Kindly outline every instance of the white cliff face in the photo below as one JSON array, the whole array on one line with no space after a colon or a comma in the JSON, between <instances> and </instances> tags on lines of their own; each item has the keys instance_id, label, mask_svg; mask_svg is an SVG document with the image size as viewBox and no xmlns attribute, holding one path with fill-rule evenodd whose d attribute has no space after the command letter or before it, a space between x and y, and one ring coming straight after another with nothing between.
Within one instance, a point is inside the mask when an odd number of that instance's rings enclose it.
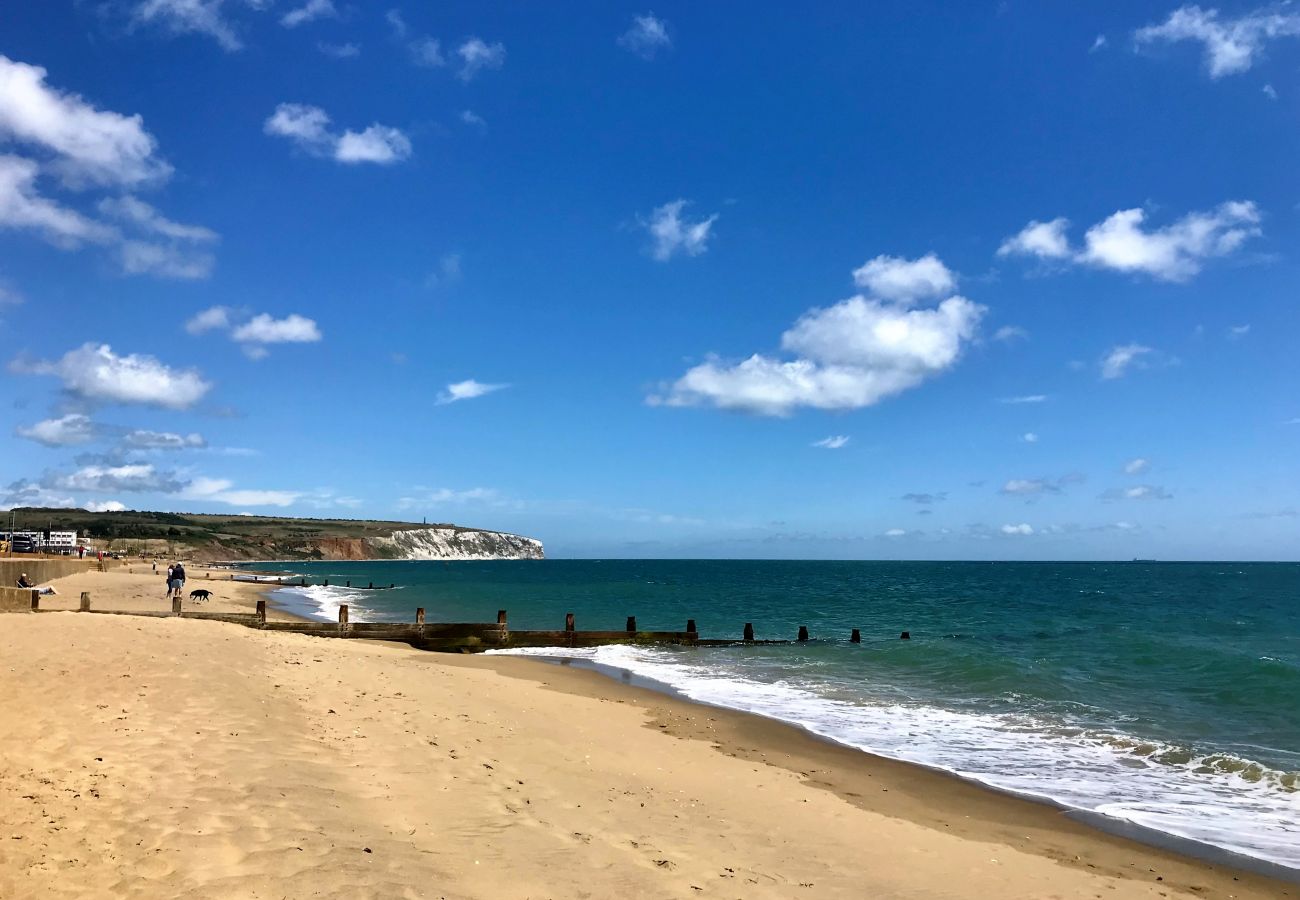
<instances>
[{"instance_id":1,"label":"white cliff face","mask_svg":"<svg viewBox=\"0 0 1300 900\"><path fill-rule=\"evenodd\" d=\"M392 551L392 558L414 560L484 560L507 559L544 559L544 552L542 542L532 538L497 532L443 528L429 528L409 531L397 531L387 538L370 538L372 545Z\"/></svg>"}]
</instances>

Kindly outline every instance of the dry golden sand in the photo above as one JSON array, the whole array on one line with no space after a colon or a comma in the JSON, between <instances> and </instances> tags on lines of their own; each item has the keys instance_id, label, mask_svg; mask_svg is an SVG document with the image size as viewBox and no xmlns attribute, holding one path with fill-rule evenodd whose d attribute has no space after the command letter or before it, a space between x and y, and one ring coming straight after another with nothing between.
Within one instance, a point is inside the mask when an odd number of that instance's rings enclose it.
<instances>
[{"instance_id":1,"label":"dry golden sand","mask_svg":"<svg viewBox=\"0 0 1300 900\"><path fill-rule=\"evenodd\" d=\"M524 659L437 656L394 645L259 632L217 622L54 613L6 615L0 625L0 897L354 898L435 897L513 898L630 897L1116 898L1297 896L1294 887L1184 859L1091 831L1051 811L920 770L824 744L776 723L687 704L580 671ZM64 603L85 588L108 604L139 589L132 575L81 575L58 582ZM241 606L258 596L239 587L226 601Z\"/></svg>"}]
</instances>

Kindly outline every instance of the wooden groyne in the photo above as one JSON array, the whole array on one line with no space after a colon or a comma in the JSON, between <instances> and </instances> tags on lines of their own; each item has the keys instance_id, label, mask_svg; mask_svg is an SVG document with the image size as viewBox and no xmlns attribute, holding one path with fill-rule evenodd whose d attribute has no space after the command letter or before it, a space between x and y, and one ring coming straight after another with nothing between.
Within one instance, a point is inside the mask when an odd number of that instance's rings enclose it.
<instances>
[{"instance_id":1,"label":"wooden groyne","mask_svg":"<svg viewBox=\"0 0 1300 900\"><path fill-rule=\"evenodd\" d=\"M174 597L170 611L125 611L92 609L90 592L81 592L79 609L82 613L195 619L219 621L265 631L288 632L326 638L365 639L403 642L422 650L446 652L479 652L492 649L595 647L609 645L664 645L706 647L761 645L783 645L811 641L807 626L800 626L796 640L757 640L752 623L745 623L739 639L700 637L694 619L688 620L683 631L646 631L638 629L635 617L628 617L625 630L578 631L574 614L567 614L564 628L553 630L511 630L506 610L500 610L493 623L428 623L423 608L416 609L413 623L354 623L349 620L349 605L340 605L338 622L267 621L267 601L259 599L254 613L205 612L184 610L180 599ZM39 592L31 591L30 611L41 613ZM855 628L848 639L851 643L861 643L860 631ZM901 639L910 638L909 632L902 632Z\"/></svg>"}]
</instances>

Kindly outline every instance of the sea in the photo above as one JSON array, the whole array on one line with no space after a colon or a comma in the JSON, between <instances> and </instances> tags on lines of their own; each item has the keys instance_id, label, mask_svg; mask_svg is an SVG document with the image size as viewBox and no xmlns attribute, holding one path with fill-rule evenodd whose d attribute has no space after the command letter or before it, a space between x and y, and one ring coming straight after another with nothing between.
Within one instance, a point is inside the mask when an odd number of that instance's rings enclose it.
<instances>
[{"instance_id":1,"label":"sea","mask_svg":"<svg viewBox=\"0 0 1300 900\"><path fill-rule=\"evenodd\" d=\"M708 648L613 647L519 651L541 656L582 658L609 672L628 673L697 701L783 720L846 746L951 772L989 786L1300 872L1300 564L1115 562L1106 563L622 560L438 561L280 563L316 585L276 590L275 601L298 613L333 621L344 602L353 621L412 621L415 607L426 607L428 621L493 622L503 608L513 629L561 629L566 613L574 612L578 629L622 629L631 615L642 630L682 630L694 618L703 637L738 639L749 622L760 639L793 639L803 625L813 638L806 643ZM358 590L340 585L359 585L396 585L392 590ZM853 628L861 629L861 644L848 642Z\"/></svg>"}]
</instances>

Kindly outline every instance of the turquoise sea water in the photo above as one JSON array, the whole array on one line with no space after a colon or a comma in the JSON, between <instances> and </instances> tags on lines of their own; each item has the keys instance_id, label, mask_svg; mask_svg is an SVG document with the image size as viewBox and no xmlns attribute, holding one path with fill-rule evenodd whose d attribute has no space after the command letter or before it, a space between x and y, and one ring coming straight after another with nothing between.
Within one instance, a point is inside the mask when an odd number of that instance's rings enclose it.
<instances>
[{"instance_id":1,"label":"turquoise sea water","mask_svg":"<svg viewBox=\"0 0 1300 900\"><path fill-rule=\"evenodd\" d=\"M739 637L744 623L753 622L759 638L791 638L806 624L815 640L803 645L712 649L607 649L546 652L591 658L670 685L691 698L783 719L852 746L957 772L997 787L1047 798L1300 870L1300 564L775 562L721 561L503 561L292 564L287 570L333 586L277 591L277 600L331 620L345 601L355 621L411 621L415 607L426 606L429 621L494 621L497 609L507 609L512 628L562 628L565 612L575 612L579 629L621 629L630 614L642 629L680 630L692 617L705 637ZM346 581L399 585L392 591L355 591L337 586ZM851 628L862 629L862 645L847 643Z\"/></svg>"}]
</instances>

